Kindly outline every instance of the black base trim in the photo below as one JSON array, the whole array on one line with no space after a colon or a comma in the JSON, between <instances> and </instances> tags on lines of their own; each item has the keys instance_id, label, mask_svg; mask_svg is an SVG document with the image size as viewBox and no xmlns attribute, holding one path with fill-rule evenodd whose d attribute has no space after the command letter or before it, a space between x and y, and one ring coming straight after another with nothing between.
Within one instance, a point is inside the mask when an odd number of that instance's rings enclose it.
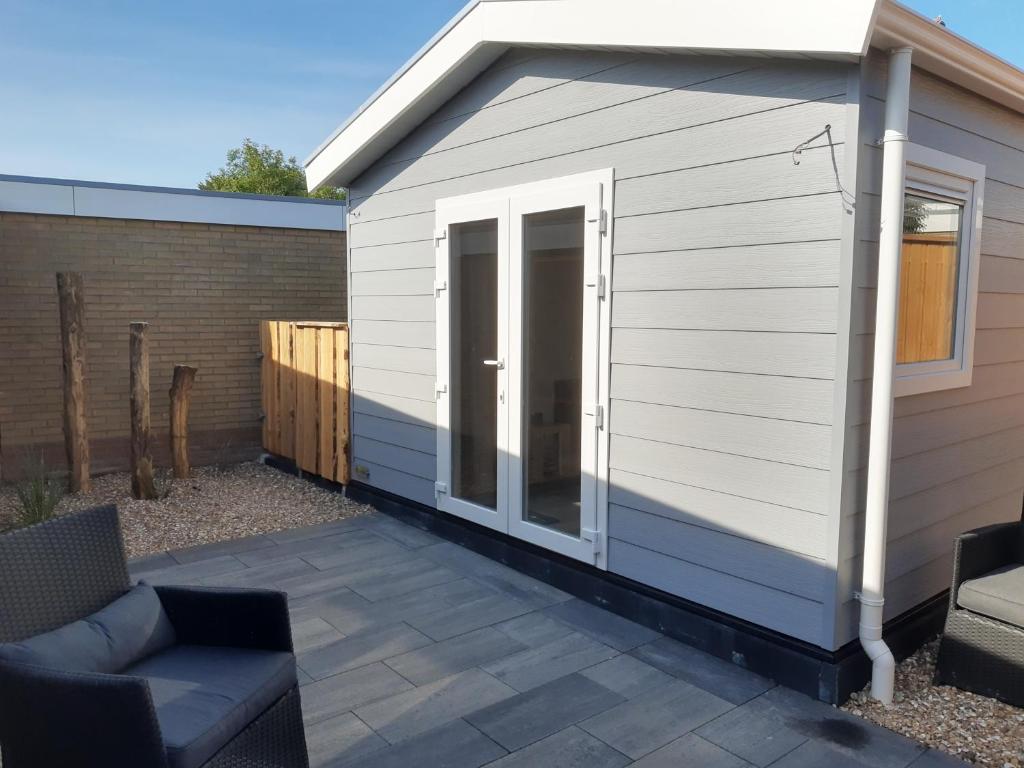
<instances>
[{"instance_id":1,"label":"black base trim","mask_svg":"<svg viewBox=\"0 0 1024 768\"><path fill-rule=\"evenodd\" d=\"M384 513L488 557L577 597L822 701L839 705L870 681L870 662L855 640L833 653L796 639L575 560L354 480L345 491L352 500L371 505ZM904 659L928 640L941 632L947 605L947 595L938 595L885 624L884 636L897 660ZM276 457L265 457L266 464L293 474L300 474L293 463ZM308 475L319 486L341 491L342 486Z\"/></svg>"}]
</instances>

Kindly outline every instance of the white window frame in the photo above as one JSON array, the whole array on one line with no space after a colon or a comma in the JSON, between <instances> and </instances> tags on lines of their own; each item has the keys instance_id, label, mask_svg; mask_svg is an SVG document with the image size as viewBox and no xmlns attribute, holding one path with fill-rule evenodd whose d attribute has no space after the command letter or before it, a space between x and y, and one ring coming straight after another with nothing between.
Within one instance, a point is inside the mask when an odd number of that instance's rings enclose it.
<instances>
[{"instance_id":1,"label":"white window frame","mask_svg":"<svg viewBox=\"0 0 1024 768\"><path fill-rule=\"evenodd\" d=\"M570 557L607 569L608 555L609 417L610 399L611 279L614 196L614 168L604 169L436 200L436 286L446 286L449 276L447 232L450 224L474 218L499 218L499 247L505 255L498 265L510 275L521 254L512 252L513 248L522 249L521 239L509 230L529 211L546 209L541 200L549 199L554 209L584 205L586 212L586 237L597 237L595 263L588 265L596 271L585 275L585 307L589 304L597 330L596 349L583 350L593 357L584 364L595 369L596 380L592 399L584 403L584 431L588 422L595 426L592 439L586 434L581 450L581 461L589 451L594 455L594 480L591 499L592 517L583 516L580 539L511 518L520 512L521 493L516 482L524 469L517 465L523 415L512 413L521 403L508 401L499 406L499 417L508 423L498 428L505 441L498 449L510 449L505 498L500 490L498 514L476 514L465 501L447 498L445 491L437 494L438 509L469 519ZM437 416L438 420L437 475L439 484L450 486L451 475L449 423L451 408L449 389L450 301L447 290L436 291L437 351ZM498 309L506 332L498 353L508 362L501 390L510 394L517 389L508 382L508 374L521 370L520 351L509 348L522 342L517 333L511 333L510 320L522 323L509 304L521 302L521 279L512 281L508 298ZM592 544L595 554L587 550Z\"/></svg>"},{"instance_id":2,"label":"white window frame","mask_svg":"<svg viewBox=\"0 0 1024 768\"><path fill-rule=\"evenodd\" d=\"M957 281L957 299L952 358L948 360L898 364L895 369L894 396L905 396L968 386L972 383L981 234L986 166L910 142L906 147L904 193L918 193L927 198L952 201L964 206Z\"/></svg>"}]
</instances>

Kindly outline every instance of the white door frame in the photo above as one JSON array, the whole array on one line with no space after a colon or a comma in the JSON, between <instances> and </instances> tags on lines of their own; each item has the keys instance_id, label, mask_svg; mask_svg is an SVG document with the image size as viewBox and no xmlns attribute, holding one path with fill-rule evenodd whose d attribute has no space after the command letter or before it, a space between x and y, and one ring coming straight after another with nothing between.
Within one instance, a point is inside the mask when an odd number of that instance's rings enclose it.
<instances>
[{"instance_id":1,"label":"white door frame","mask_svg":"<svg viewBox=\"0 0 1024 768\"><path fill-rule=\"evenodd\" d=\"M436 354L437 376L436 394L437 400L437 478L435 489L438 509L503 532L507 532L508 520L507 474L508 462L503 458L507 453L507 388L508 366L497 369L496 411L497 415L497 507L493 509L452 496L452 440L451 429L450 342L451 338L450 317L451 296L450 249L452 245L451 224L494 219L497 223L497 257L498 291L497 350L498 360L508 360L508 320L507 291L503 290L504 278L508 271L508 204L505 198L481 197L476 199L439 201L436 209L437 227L435 234L436 268L434 289L435 293L437 337Z\"/></svg>"},{"instance_id":2,"label":"white door frame","mask_svg":"<svg viewBox=\"0 0 1024 768\"><path fill-rule=\"evenodd\" d=\"M436 255L438 418L437 490L438 508L602 568L607 568L608 475L612 232L614 169L606 169L437 201ZM523 421L521 396L522 354L522 217L531 213L583 206L585 210L584 295L581 471L586 479L581 488L581 535L580 539L522 520L522 437ZM447 384L450 373L450 299L448 292L450 261L448 230L453 223L498 218L499 281L499 352L506 365L499 373L499 420L498 513L448 496L451 483L450 399Z\"/></svg>"}]
</instances>

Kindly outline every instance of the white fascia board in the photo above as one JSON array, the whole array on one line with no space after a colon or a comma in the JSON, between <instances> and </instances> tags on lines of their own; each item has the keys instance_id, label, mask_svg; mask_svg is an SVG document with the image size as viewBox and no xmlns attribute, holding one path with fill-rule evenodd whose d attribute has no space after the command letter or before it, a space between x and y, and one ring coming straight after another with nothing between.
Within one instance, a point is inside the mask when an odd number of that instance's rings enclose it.
<instances>
[{"instance_id":1,"label":"white fascia board","mask_svg":"<svg viewBox=\"0 0 1024 768\"><path fill-rule=\"evenodd\" d=\"M268 200L191 195L160 192L144 192L98 187L75 187L75 211L77 216L84 216L249 226L275 227L342 231L345 225L345 211L343 206L284 202Z\"/></svg>"},{"instance_id":2,"label":"white fascia board","mask_svg":"<svg viewBox=\"0 0 1024 768\"><path fill-rule=\"evenodd\" d=\"M862 55L876 2L872 0L737 0L726 2L683 0L532 0L527 2L484 0L483 40L526 45L569 45L589 47L617 47L641 49L788 52Z\"/></svg>"},{"instance_id":3,"label":"white fascia board","mask_svg":"<svg viewBox=\"0 0 1024 768\"><path fill-rule=\"evenodd\" d=\"M74 215L74 187L57 185L5 180L0 179L0 211L22 213L42 213L56 215Z\"/></svg>"},{"instance_id":4,"label":"white fascia board","mask_svg":"<svg viewBox=\"0 0 1024 768\"><path fill-rule=\"evenodd\" d=\"M871 40L873 46L884 49L906 46L913 48L913 65L1019 112L1024 112L1024 71L948 29L893 0L884 0Z\"/></svg>"},{"instance_id":5,"label":"white fascia board","mask_svg":"<svg viewBox=\"0 0 1024 768\"><path fill-rule=\"evenodd\" d=\"M327 201L206 193L196 190L179 190L110 184L43 179L0 177L0 212L25 213L231 225L291 228L334 231L345 231L347 206Z\"/></svg>"},{"instance_id":6,"label":"white fascia board","mask_svg":"<svg viewBox=\"0 0 1024 768\"><path fill-rule=\"evenodd\" d=\"M703 0L479 0L470 4L306 161L307 182L311 190L325 183L344 186L511 46L565 46L659 51L756 53L856 58L866 53L879 0L738 0L710 3Z\"/></svg>"}]
</instances>

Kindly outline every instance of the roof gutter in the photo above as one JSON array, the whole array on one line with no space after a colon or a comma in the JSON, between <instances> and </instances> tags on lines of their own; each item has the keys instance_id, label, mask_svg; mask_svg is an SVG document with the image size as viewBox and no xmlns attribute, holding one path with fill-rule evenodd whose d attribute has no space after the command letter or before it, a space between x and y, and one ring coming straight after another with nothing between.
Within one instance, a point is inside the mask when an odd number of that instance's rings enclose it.
<instances>
[{"instance_id":1,"label":"roof gutter","mask_svg":"<svg viewBox=\"0 0 1024 768\"><path fill-rule=\"evenodd\" d=\"M1002 58L976 45L960 35L894 0L884 0L877 16L871 42L875 47L890 49L905 46L913 46L915 66L961 86L1024 114L1024 71Z\"/></svg>"}]
</instances>

